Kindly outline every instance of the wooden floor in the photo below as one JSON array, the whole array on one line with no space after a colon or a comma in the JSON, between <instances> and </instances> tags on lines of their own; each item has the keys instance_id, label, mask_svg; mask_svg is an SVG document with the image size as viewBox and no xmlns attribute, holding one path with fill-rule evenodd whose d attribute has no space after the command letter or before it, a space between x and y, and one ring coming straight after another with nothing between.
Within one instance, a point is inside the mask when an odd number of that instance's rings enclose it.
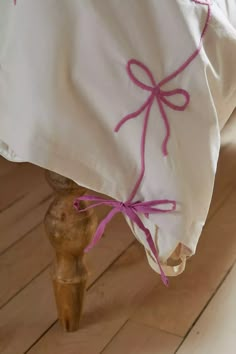
<instances>
[{"instance_id":1,"label":"wooden floor","mask_svg":"<svg viewBox=\"0 0 236 354\"><path fill-rule=\"evenodd\" d=\"M118 216L110 225L104 238L95 249L88 254L87 261L91 272L80 331L72 334L63 333L57 322L57 317L49 275L53 254L43 230L42 221L45 211L51 200L52 192L45 182L43 170L38 167L27 164L14 164L0 158L0 348L0 354L101 354L236 354L236 165L236 140L232 144L232 136L236 136L236 128L228 125L223 139L214 194L208 219L197 250L197 255L190 260L184 274L177 278L172 278L168 290L162 285L159 278L149 267L143 250L134 239L123 219Z\"/></svg>"}]
</instances>

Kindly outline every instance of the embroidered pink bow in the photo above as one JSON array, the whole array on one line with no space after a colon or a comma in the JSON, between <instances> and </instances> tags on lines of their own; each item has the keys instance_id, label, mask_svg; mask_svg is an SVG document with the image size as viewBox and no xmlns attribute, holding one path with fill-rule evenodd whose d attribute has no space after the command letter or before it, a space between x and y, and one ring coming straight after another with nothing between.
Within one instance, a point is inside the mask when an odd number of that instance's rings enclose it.
<instances>
[{"instance_id":1,"label":"embroidered pink bow","mask_svg":"<svg viewBox=\"0 0 236 354\"><path fill-rule=\"evenodd\" d=\"M190 100L190 95L186 90L179 88L172 90L165 91L161 87L173 78L169 77L157 83L156 82L150 70L141 62L135 59L128 60L127 69L128 75L135 84L144 90L151 92L147 99L138 110L124 117L116 126L115 131L117 132L125 122L138 116L144 111L146 110L145 117L145 124L147 125L151 108L154 101L156 99L166 130L166 135L163 141L162 146L162 151L164 156L168 155L167 148L167 144L169 139L170 133L170 127L166 112L165 113L164 105L176 111L184 111L186 108ZM151 82L151 86L147 85L142 82L133 74L131 66L134 65L142 69L146 74ZM184 104L175 104L171 102L168 98L175 95L180 95L184 97Z\"/></svg>"},{"instance_id":2,"label":"embroidered pink bow","mask_svg":"<svg viewBox=\"0 0 236 354\"><path fill-rule=\"evenodd\" d=\"M88 195L77 198L74 203L75 208L80 212L83 212L89 209L102 205L107 205L112 207L112 209L105 218L101 221L91 242L85 250L87 252L96 245L96 244L101 238L104 232L106 226L117 213L121 212L125 216L126 216L141 229L144 233L146 237L147 242L159 266L162 280L165 285L168 286L168 280L164 273L160 263L159 257L153 240L149 230L145 227L138 214L142 214L146 215L160 213L165 213L173 211L176 209L176 202L171 200L156 200L145 202L137 202L127 203L111 200L103 199L99 197L91 196ZM79 201L91 201L96 202L84 209L80 209ZM162 205L168 205L171 207L167 209L157 208Z\"/></svg>"}]
</instances>

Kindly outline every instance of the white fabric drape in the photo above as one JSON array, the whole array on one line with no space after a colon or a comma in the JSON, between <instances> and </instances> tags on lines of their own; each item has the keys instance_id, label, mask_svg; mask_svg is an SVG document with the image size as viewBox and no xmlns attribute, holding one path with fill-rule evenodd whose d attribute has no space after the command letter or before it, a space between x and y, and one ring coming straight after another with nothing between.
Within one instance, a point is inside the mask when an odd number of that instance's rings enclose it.
<instances>
[{"instance_id":1,"label":"white fabric drape","mask_svg":"<svg viewBox=\"0 0 236 354\"><path fill-rule=\"evenodd\" d=\"M153 73L155 80L159 81L178 68L197 47L206 16L206 8L189 0L68 0L18 0L16 7L10 0L1 0L0 5L0 154L13 161L28 161L61 174L84 186L119 200L126 200L137 178L140 166L140 142L143 120L141 116L127 123L117 134L113 130L122 117L138 109L149 94L136 86L127 75L126 66L128 60L134 58L144 63ZM163 158L161 145L165 131L157 104L153 104L147 133L145 177L137 196L137 200L172 199L179 201L180 209L175 213L152 215L143 221L150 229L164 263L180 244L179 258L195 253L197 243L207 216L212 194L220 144L220 132L236 105L236 6L234 0L217 0L212 3L212 16L200 54L186 70L166 85L166 89L182 88L190 92L190 104L184 112L177 112L166 107L172 133L168 145L169 156ZM144 234L130 224L136 236L149 253ZM148 83L144 72L136 71L140 80ZM152 267L158 272L158 268L148 255Z\"/></svg>"}]
</instances>

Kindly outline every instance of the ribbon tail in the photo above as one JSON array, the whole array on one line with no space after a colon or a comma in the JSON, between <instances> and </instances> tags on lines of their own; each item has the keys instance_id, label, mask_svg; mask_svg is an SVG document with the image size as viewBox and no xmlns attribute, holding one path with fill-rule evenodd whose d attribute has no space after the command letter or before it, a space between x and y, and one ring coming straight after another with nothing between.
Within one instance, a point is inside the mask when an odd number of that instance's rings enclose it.
<instances>
[{"instance_id":1,"label":"ribbon tail","mask_svg":"<svg viewBox=\"0 0 236 354\"><path fill-rule=\"evenodd\" d=\"M166 156L168 155L167 146L170 135L170 127L169 122L161 101L160 98L157 98L157 100L159 107L161 115L162 118L166 129L166 135L163 141L162 146L162 151L164 156Z\"/></svg>"},{"instance_id":2,"label":"ribbon tail","mask_svg":"<svg viewBox=\"0 0 236 354\"><path fill-rule=\"evenodd\" d=\"M101 238L107 225L115 215L116 214L120 211L119 210L114 208L114 209L111 210L107 215L100 223L91 242L90 243L85 249L84 252L86 253L92 249L97 243Z\"/></svg>"},{"instance_id":3,"label":"ribbon tail","mask_svg":"<svg viewBox=\"0 0 236 354\"><path fill-rule=\"evenodd\" d=\"M79 213L84 212L90 209L92 209L98 206L103 205L103 203L102 202L93 204L88 206L85 208L81 209L80 206L79 199L78 199L74 201L74 207Z\"/></svg>"},{"instance_id":4,"label":"ribbon tail","mask_svg":"<svg viewBox=\"0 0 236 354\"><path fill-rule=\"evenodd\" d=\"M88 201L101 202L103 203L108 201L108 200L103 198L91 195L86 195L88 194L81 196L77 198L76 197L76 202L77 200L80 201Z\"/></svg>"},{"instance_id":5,"label":"ribbon tail","mask_svg":"<svg viewBox=\"0 0 236 354\"><path fill-rule=\"evenodd\" d=\"M124 123L126 123L128 120L136 118L139 115L144 111L147 106L152 104L153 99L153 95L151 94L141 107L136 111L125 116L116 126L114 130L116 132L118 132Z\"/></svg>"},{"instance_id":6,"label":"ribbon tail","mask_svg":"<svg viewBox=\"0 0 236 354\"><path fill-rule=\"evenodd\" d=\"M107 205L112 207L116 207L116 201L104 199L102 198L90 195L83 195L85 196L78 197L75 199L74 204L75 209L79 210L77 211L79 212L83 212L98 206L103 205ZM80 207L80 201L90 201L94 202L94 203L82 209Z\"/></svg>"},{"instance_id":7,"label":"ribbon tail","mask_svg":"<svg viewBox=\"0 0 236 354\"><path fill-rule=\"evenodd\" d=\"M139 217L133 210L130 209L126 211L126 213L133 222L136 223L139 228L145 233L147 242L156 260L159 267L162 281L167 288L169 284L169 283L168 279L165 274L162 268L159 258L157 250L151 235L150 231L145 227L143 223Z\"/></svg>"}]
</instances>

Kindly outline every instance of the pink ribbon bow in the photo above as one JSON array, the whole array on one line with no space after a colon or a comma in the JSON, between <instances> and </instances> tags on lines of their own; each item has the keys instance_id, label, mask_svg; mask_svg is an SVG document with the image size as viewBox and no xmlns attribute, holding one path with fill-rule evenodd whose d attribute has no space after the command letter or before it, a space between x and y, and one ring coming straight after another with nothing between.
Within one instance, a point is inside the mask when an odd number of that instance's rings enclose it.
<instances>
[{"instance_id":1,"label":"pink ribbon bow","mask_svg":"<svg viewBox=\"0 0 236 354\"><path fill-rule=\"evenodd\" d=\"M164 272L160 263L159 256L150 232L144 225L140 218L138 214L143 214L147 216L150 214L165 213L173 211L176 209L176 202L171 200L154 200L146 202L122 202L111 200L104 199L97 197L88 195L77 198L74 203L75 208L80 212L83 212L89 209L102 205L107 205L112 207L112 209L105 218L101 221L91 242L85 250L87 252L96 245L101 238L104 232L106 226L117 213L121 212L125 216L126 216L141 229L144 233L146 237L147 242L159 266L162 280L165 285L168 286L168 280ZM79 201L91 201L96 202L86 208L80 209ZM157 208L161 205L169 205L171 208L165 209Z\"/></svg>"},{"instance_id":2,"label":"pink ribbon bow","mask_svg":"<svg viewBox=\"0 0 236 354\"><path fill-rule=\"evenodd\" d=\"M146 110L144 121L144 127L146 127L148 123L151 108L153 104L154 100L156 100L166 129L166 134L162 144L162 151L164 156L168 155L167 148L167 144L169 139L170 133L170 127L167 115L165 111L164 106L165 105L172 109L176 111L184 111L189 103L190 99L190 95L186 90L179 88L167 91L162 89L162 86L174 77L169 77L164 79L158 83L155 80L150 70L141 62L135 59L128 60L127 71L129 76L134 83L142 89L150 92L149 96L139 109L134 112L127 115L119 122L115 128L115 132L118 132L122 125L129 120L135 118L141 114L142 112ZM138 79L137 78L132 71L132 64L142 69L146 74L150 81L151 85L145 84ZM171 102L168 98L177 95L181 95L184 99L184 104L175 104Z\"/></svg>"}]
</instances>

